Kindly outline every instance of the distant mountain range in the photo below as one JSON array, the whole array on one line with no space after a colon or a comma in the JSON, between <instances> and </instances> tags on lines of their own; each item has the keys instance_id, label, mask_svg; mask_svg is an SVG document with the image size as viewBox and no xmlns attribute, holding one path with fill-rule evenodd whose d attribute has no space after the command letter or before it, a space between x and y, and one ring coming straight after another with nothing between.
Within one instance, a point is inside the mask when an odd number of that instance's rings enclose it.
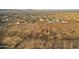
<instances>
[{"instance_id":1,"label":"distant mountain range","mask_svg":"<svg viewBox=\"0 0 79 59\"><path fill-rule=\"evenodd\" d=\"M73 11L78 12L79 10L79 9L0 9L0 13L37 13L41 12L39 13L44 12L53 12L64 11L64 12L67 11L72 12Z\"/></svg>"}]
</instances>

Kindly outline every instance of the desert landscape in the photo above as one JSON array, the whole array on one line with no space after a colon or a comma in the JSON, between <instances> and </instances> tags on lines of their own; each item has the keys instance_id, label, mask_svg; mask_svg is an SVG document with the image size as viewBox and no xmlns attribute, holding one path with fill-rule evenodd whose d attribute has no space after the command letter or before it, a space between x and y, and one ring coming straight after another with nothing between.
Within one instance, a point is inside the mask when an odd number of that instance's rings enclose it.
<instances>
[{"instance_id":1,"label":"desert landscape","mask_svg":"<svg viewBox=\"0 0 79 59\"><path fill-rule=\"evenodd\" d=\"M79 47L79 10L49 10L51 9L45 10L39 10L35 9L37 10L29 9L23 10L15 9L9 10L11 9L1 9L0 12L0 49L78 49Z\"/></svg>"}]
</instances>

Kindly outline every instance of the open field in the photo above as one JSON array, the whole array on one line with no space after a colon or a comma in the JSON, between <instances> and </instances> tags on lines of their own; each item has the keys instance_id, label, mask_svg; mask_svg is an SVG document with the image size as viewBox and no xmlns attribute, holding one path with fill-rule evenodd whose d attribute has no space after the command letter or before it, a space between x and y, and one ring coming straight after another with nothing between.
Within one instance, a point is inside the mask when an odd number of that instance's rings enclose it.
<instances>
[{"instance_id":1,"label":"open field","mask_svg":"<svg viewBox=\"0 0 79 59\"><path fill-rule=\"evenodd\" d=\"M5 48L3 49L7 48L8 50L8 48L13 49L17 48L18 49L32 48L33 49L72 49L79 48L79 12L77 11L78 12L74 11L73 12L67 11L62 11L54 12L54 11L49 12L45 11L47 12L43 11L45 12L40 12L34 13L36 12L32 13L33 12L29 13L31 12L27 13L12 13L2 14L4 15L0 14L0 48Z\"/></svg>"}]
</instances>

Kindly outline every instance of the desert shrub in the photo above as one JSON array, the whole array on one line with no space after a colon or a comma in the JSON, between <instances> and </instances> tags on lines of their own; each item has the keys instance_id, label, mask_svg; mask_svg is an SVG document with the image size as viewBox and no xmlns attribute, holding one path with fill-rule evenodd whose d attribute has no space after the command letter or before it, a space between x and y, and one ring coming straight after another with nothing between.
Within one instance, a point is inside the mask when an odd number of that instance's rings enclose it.
<instances>
[{"instance_id":1,"label":"desert shrub","mask_svg":"<svg viewBox=\"0 0 79 59\"><path fill-rule=\"evenodd\" d=\"M0 42L0 49L8 49L9 47L9 46Z\"/></svg>"}]
</instances>

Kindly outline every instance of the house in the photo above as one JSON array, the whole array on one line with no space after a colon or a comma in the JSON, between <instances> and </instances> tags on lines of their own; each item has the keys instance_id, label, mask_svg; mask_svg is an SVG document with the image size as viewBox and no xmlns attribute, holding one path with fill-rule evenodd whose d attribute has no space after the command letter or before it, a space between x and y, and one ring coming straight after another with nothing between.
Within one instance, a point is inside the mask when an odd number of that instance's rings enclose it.
<instances>
[{"instance_id":1,"label":"house","mask_svg":"<svg viewBox=\"0 0 79 59\"><path fill-rule=\"evenodd\" d=\"M68 23L68 21L64 20L62 20L62 23Z\"/></svg>"},{"instance_id":2,"label":"house","mask_svg":"<svg viewBox=\"0 0 79 59\"><path fill-rule=\"evenodd\" d=\"M56 23L60 23L60 20L58 19L57 18Z\"/></svg>"},{"instance_id":3,"label":"house","mask_svg":"<svg viewBox=\"0 0 79 59\"><path fill-rule=\"evenodd\" d=\"M8 17L6 20L7 21L9 21Z\"/></svg>"},{"instance_id":4,"label":"house","mask_svg":"<svg viewBox=\"0 0 79 59\"><path fill-rule=\"evenodd\" d=\"M69 20L65 19L60 22L64 23L68 23L68 21Z\"/></svg>"},{"instance_id":5,"label":"house","mask_svg":"<svg viewBox=\"0 0 79 59\"><path fill-rule=\"evenodd\" d=\"M0 27L1 28L2 28L1 24Z\"/></svg>"},{"instance_id":6,"label":"house","mask_svg":"<svg viewBox=\"0 0 79 59\"><path fill-rule=\"evenodd\" d=\"M44 21L45 20L41 18L40 21Z\"/></svg>"},{"instance_id":7,"label":"house","mask_svg":"<svg viewBox=\"0 0 79 59\"><path fill-rule=\"evenodd\" d=\"M20 22L15 23L18 24L20 24Z\"/></svg>"}]
</instances>

